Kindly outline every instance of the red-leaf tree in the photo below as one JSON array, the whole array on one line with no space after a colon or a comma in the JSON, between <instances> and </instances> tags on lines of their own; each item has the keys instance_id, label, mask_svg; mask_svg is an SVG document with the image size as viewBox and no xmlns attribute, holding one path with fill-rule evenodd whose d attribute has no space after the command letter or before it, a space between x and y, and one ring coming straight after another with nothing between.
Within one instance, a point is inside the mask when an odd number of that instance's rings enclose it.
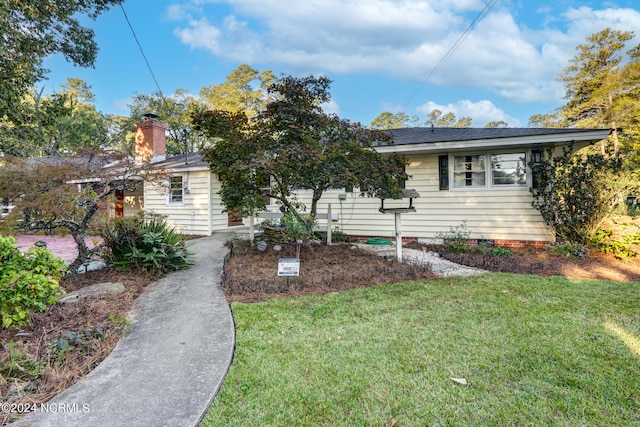
<instances>
[{"instance_id":1,"label":"red-leaf tree","mask_svg":"<svg viewBox=\"0 0 640 427\"><path fill-rule=\"evenodd\" d=\"M325 77L296 78L288 76L269 87L270 99L263 111L251 120L245 114L217 110L200 112L194 115L194 126L212 140L211 144L202 150L203 159L209 163L211 170L219 176L222 184L220 194L227 211L240 211L247 216L265 208L265 197L276 199L284 211L294 211L300 205L295 195L295 189L312 190L311 215L315 216L318 202L324 191L331 188L358 187L363 195L390 198L402 195L401 183L408 178L404 170L406 160L397 154L382 154L375 151L375 145L392 143L390 134L366 128L322 111L321 105L330 100L329 87L331 81Z\"/></svg>"},{"instance_id":2,"label":"red-leaf tree","mask_svg":"<svg viewBox=\"0 0 640 427\"><path fill-rule=\"evenodd\" d=\"M15 158L6 159L0 170L0 197L4 203L15 206L8 217L4 218L2 226L22 231L51 233L65 230L73 237L78 249L78 255L70 266L71 271L76 271L90 260L92 256L102 249L101 244L90 249L84 240L90 231L97 233L101 218L100 207L108 205L111 197L117 190L132 191L142 183L142 179L156 179L162 174L156 171L151 176L148 165L138 165L128 158L124 157L116 158L113 153L84 153L86 155L68 158L45 158L26 161ZM114 166L106 167L107 162L115 162Z\"/></svg>"}]
</instances>

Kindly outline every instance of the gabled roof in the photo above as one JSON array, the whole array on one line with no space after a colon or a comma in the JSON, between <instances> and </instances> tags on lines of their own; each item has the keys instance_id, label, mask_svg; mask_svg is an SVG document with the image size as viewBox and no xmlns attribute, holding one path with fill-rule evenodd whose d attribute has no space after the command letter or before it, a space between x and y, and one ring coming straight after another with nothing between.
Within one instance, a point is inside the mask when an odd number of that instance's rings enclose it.
<instances>
[{"instance_id":1,"label":"gabled roof","mask_svg":"<svg viewBox=\"0 0 640 427\"><path fill-rule=\"evenodd\" d=\"M76 156L63 157L53 156L49 156L25 159L25 162L29 165L58 165L71 163L80 166L84 166L98 168L107 166L110 163L118 159L116 158L118 157L106 155L80 155Z\"/></svg>"},{"instance_id":2,"label":"gabled roof","mask_svg":"<svg viewBox=\"0 0 640 427\"><path fill-rule=\"evenodd\" d=\"M388 145L383 145L376 147L377 151L382 152L430 153L460 151L468 151L478 149L490 149L533 148L551 146L575 144L575 148L580 148L605 138L609 135L610 129L545 128L446 128L417 127L388 130L387 132L393 135L394 144Z\"/></svg>"},{"instance_id":3,"label":"gabled roof","mask_svg":"<svg viewBox=\"0 0 640 427\"><path fill-rule=\"evenodd\" d=\"M156 162L153 163L153 167L173 171L202 170L209 170L209 165L201 157L201 153L195 152L187 155L183 154L170 157L165 160Z\"/></svg>"},{"instance_id":4,"label":"gabled roof","mask_svg":"<svg viewBox=\"0 0 640 427\"><path fill-rule=\"evenodd\" d=\"M394 144L377 146L376 150L380 152L393 152L418 154L423 153L439 153L493 149L509 149L513 148L526 149L573 144L578 149L606 138L610 134L610 129L539 128L443 128L415 127L409 128L396 129L385 131L393 135ZM169 157L165 160L153 163L153 167L177 172L188 171L208 170L209 166L201 157L199 152Z\"/></svg>"}]
</instances>

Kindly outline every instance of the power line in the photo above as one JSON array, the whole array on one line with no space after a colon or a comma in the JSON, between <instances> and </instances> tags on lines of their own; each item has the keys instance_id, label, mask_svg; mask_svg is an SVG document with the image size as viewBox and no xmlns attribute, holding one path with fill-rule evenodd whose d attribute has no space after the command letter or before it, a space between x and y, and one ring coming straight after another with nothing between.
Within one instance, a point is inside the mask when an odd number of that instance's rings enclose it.
<instances>
[{"instance_id":1,"label":"power line","mask_svg":"<svg viewBox=\"0 0 640 427\"><path fill-rule=\"evenodd\" d=\"M464 32L450 48L414 91L401 107L404 111L406 108L425 85L431 77L449 58L480 21L488 14L490 10L498 0L490 0L484 8L470 24Z\"/></svg>"},{"instance_id":2,"label":"power line","mask_svg":"<svg viewBox=\"0 0 640 427\"><path fill-rule=\"evenodd\" d=\"M121 2L120 6L125 18L128 25L139 48L140 51L149 71L162 99L166 104L166 100L158 82L148 60L138 39L134 29Z\"/></svg>"}]
</instances>

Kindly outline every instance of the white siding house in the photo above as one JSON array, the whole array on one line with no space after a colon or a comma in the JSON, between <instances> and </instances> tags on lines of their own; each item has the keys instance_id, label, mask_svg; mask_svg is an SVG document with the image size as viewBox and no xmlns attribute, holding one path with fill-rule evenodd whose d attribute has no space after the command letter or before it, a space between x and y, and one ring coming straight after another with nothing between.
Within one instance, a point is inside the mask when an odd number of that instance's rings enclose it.
<instances>
[{"instance_id":1,"label":"white siding house","mask_svg":"<svg viewBox=\"0 0 640 427\"><path fill-rule=\"evenodd\" d=\"M145 183L144 196L144 208L146 212L151 212L165 216L169 223L185 234L202 235L209 235L215 231L227 229L229 225L229 219L227 214L222 212L224 208L218 195L219 181L210 171L207 164L201 161L198 154L189 154L190 160L186 160L187 156L181 155L157 163L157 167L162 169L168 176L163 186L156 183Z\"/></svg>"},{"instance_id":2,"label":"white siding house","mask_svg":"<svg viewBox=\"0 0 640 427\"><path fill-rule=\"evenodd\" d=\"M402 214L402 233L406 238L429 239L465 222L473 239L491 239L504 244L511 242L547 242L555 240L552 232L544 223L539 213L531 204L532 175L528 164L532 157L549 148L556 150L569 146L578 149L606 138L609 133L609 129L562 129L516 128L483 129L465 128L409 128L388 131L394 135L394 144L376 147L379 152L397 152L408 158L407 172L410 176L405 188L416 190L420 196L412 201L417 212ZM163 159L154 155L154 164L169 177L164 185L144 183L143 210L165 215L169 222L187 234L208 235L215 231L228 229L237 223L230 221L217 193L220 183L197 153ZM329 204L338 219L332 221L333 226L350 235L394 238L394 216L380 213L380 200L360 197L358 193L341 190L330 190L324 193L318 204L318 212L326 212ZM301 189L298 194L300 200L310 206L311 194ZM402 204L408 201L385 201L385 207L389 204ZM161 132L149 133L151 138L156 138ZM154 141L149 147L164 146ZM163 126L156 120L152 126Z\"/></svg>"},{"instance_id":3,"label":"white siding house","mask_svg":"<svg viewBox=\"0 0 640 427\"><path fill-rule=\"evenodd\" d=\"M549 149L557 153L568 146L576 150L608 137L610 131L606 129L556 129L522 128L477 129L469 128L407 128L388 131L394 135L394 144L376 147L379 152L399 152L410 161L406 170L410 178L406 183L406 188L416 190L420 197L412 200L417 212L402 214L402 233L404 237L427 240L464 223L474 239L491 239L502 245L550 242L556 240L551 229L545 225L540 213L532 206L531 190L533 179L529 164L531 159ZM318 205L318 212L324 212L331 203L332 213L338 212L340 218L332 224L348 235L395 238L395 216L379 212L380 199L370 199L342 190L326 191ZM310 205L311 193L300 191L300 200ZM394 206L403 207L408 205L408 201L397 201ZM385 200L385 208L391 202Z\"/></svg>"}]
</instances>

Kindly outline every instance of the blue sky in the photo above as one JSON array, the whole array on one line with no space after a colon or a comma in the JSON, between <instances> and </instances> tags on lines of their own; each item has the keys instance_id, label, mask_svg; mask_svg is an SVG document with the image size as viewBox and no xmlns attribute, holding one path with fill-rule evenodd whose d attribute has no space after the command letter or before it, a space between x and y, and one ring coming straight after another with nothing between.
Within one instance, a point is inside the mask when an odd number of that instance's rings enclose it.
<instances>
[{"instance_id":1,"label":"blue sky","mask_svg":"<svg viewBox=\"0 0 640 427\"><path fill-rule=\"evenodd\" d=\"M325 75L332 79L332 102L325 109L347 119L367 125L382 111L403 112L424 119L433 108L473 118L473 126L480 127L491 120L505 120L511 127L526 126L530 115L549 112L563 104L563 85L555 80L586 37L605 28L635 31L638 35L628 44L629 48L640 43L640 7L635 0L596 1L548 0L420 0L126 0L123 5L162 91L169 96L181 87L196 97L202 87L221 83L238 66L246 63L259 70L271 69L276 75ZM48 92L56 90L70 77L79 77L92 86L98 109L104 113L129 115L128 103L135 93L153 93L156 86L120 8L116 7L85 24L94 29L100 50L94 69L73 67L58 56L48 58L44 65L50 69L49 80L39 83ZM465 32L488 4L493 4L465 37Z\"/></svg>"}]
</instances>

